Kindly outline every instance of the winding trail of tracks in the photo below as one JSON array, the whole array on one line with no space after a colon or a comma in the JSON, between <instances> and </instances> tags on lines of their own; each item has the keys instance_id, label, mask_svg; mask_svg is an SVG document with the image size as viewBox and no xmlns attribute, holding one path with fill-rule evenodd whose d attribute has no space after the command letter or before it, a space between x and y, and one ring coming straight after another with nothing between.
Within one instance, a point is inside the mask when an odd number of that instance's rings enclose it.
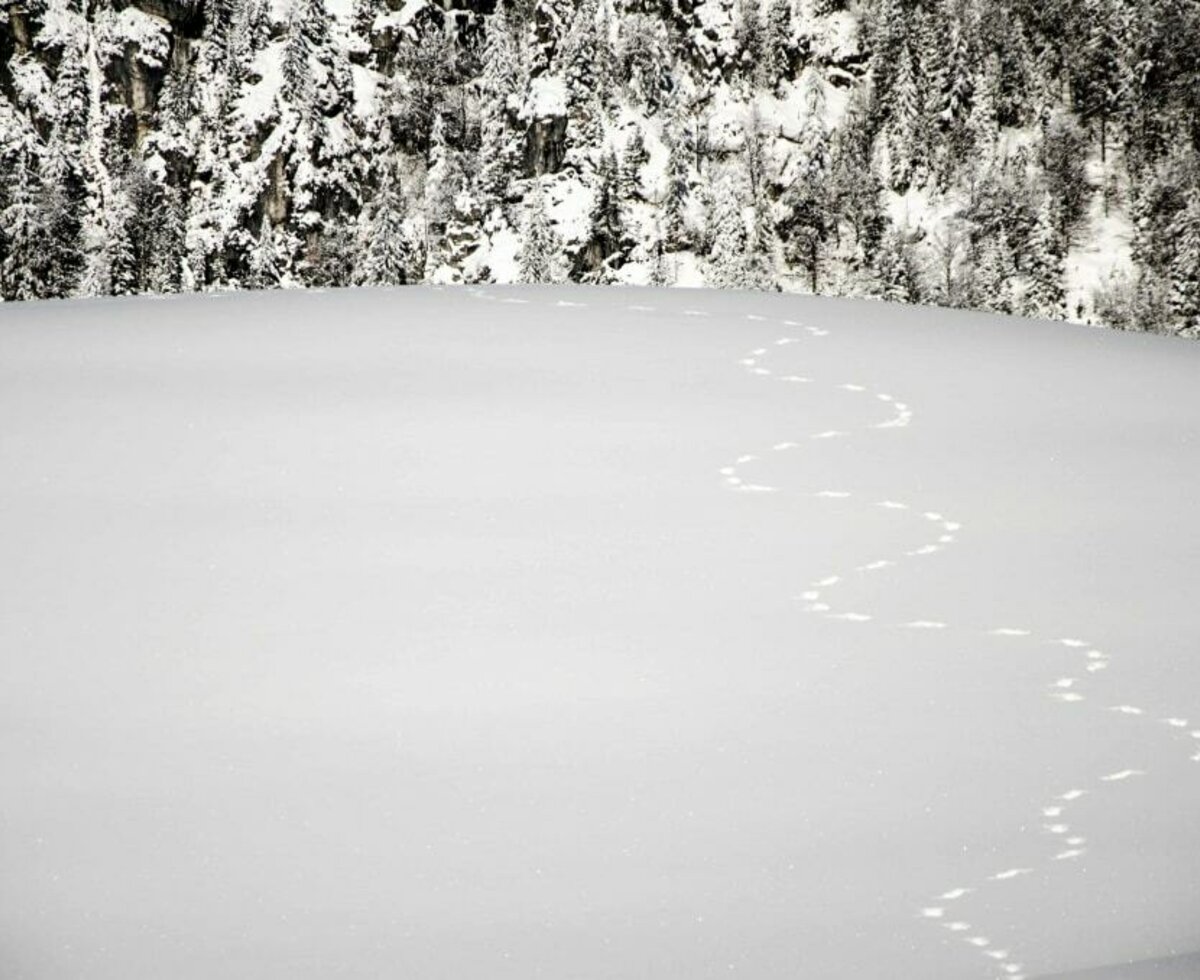
<instances>
[{"instance_id":1,"label":"winding trail of tracks","mask_svg":"<svg viewBox=\"0 0 1200 980\"><path fill-rule=\"evenodd\" d=\"M1112 703L1090 692L1088 682L1114 664L1113 658L1095 643L1077 636L1047 636L1011 623L969 627L929 617L893 623L882 619L869 609L835 606L831 594L847 581L851 570L858 575L877 575L908 561L924 560L957 545L966 525L956 517L906 501L870 498L840 487L785 491L816 499L850 501L919 522L928 533L926 542L901 554L885 555L849 570L838 570L801 586L796 598L806 614L882 629L949 631L1003 638L1013 643L1056 647L1067 655L1067 666L1045 683L1044 696L1068 708L1101 710L1122 723L1152 724L1200 764L1200 723L1126 703ZM1080 780L1052 797L1032 804L1046 841L1045 858L1035 865L999 866L982 880L954 883L911 911L913 915L959 940L967 953L973 954L988 976L1003 980L1028 980L1030 968L1013 948L989 936L967 911L973 896L1023 877L1043 873L1056 863L1071 862L1087 854L1090 839L1070 821L1072 805L1089 794L1107 792L1147 774L1143 768L1113 768ZM786 318L744 314L746 322L782 328L788 332L767 345L748 350L736 361L740 368L761 380L791 385L822 385L878 404L882 415L869 429L906 429L916 417L912 407L896 396L853 381L828 382L805 376L792 353L794 346L829 335L829 330ZM812 442L848 438L852 431L832 428L792 435L791 439L749 450L719 468L718 475L730 493L779 494L785 489L751 478L755 465L775 455L795 452ZM480 298L509 303L536 303L523 297L501 297L473 288L470 293ZM556 308L587 306L576 301L541 301ZM655 313L654 306L626 305L631 312ZM706 310L687 309L682 315L707 318ZM787 367L769 366L786 358Z\"/></svg>"}]
</instances>

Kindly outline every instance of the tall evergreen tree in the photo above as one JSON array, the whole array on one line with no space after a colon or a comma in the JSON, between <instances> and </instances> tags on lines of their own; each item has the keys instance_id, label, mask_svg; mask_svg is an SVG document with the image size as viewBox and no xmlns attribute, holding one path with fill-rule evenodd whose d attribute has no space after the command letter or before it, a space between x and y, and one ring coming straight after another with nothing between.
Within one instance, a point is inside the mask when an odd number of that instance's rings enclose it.
<instances>
[{"instance_id":1,"label":"tall evergreen tree","mask_svg":"<svg viewBox=\"0 0 1200 980\"><path fill-rule=\"evenodd\" d=\"M1044 196L1030 245L1027 273L1029 283L1025 298L1025 312L1031 316L1052 319L1063 319L1066 315L1066 296L1064 278L1064 263L1066 245L1060 230L1058 214L1052 196L1048 193Z\"/></svg>"},{"instance_id":2,"label":"tall evergreen tree","mask_svg":"<svg viewBox=\"0 0 1200 980\"><path fill-rule=\"evenodd\" d=\"M383 166L378 189L370 210L368 222L367 248L360 273L360 279L365 285L380 286L394 286L408 284L413 261L412 248L405 225L408 211L407 203L395 162L389 162Z\"/></svg>"},{"instance_id":3,"label":"tall evergreen tree","mask_svg":"<svg viewBox=\"0 0 1200 980\"><path fill-rule=\"evenodd\" d=\"M1171 300L1172 310L1181 329L1196 335L1200 330L1200 187L1194 187L1189 192L1186 204L1173 224L1175 243L1175 254L1170 267Z\"/></svg>"},{"instance_id":4,"label":"tall evergreen tree","mask_svg":"<svg viewBox=\"0 0 1200 980\"><path fill-rule=\"evenodd\" d=\"M537 284L556 282L558 278L556 269L561 249L561 241L555 231L546 207L545 196L539 180L534 178L532 192L529 196L528 210L518 258L521 282Z\"/></svg>"}]
</instances>

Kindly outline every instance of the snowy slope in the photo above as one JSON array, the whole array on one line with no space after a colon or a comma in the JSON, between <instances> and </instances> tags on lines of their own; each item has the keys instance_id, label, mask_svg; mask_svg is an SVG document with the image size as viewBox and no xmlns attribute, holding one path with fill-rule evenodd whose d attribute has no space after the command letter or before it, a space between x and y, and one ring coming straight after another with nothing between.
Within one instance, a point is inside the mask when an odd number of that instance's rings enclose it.
<instances>
[{"instance_id":1,"label":"snowy slope","mask_svg":"<svg viewBox=\"0 0 1200 980\"><path fill-rule=\"evenodd\" d=\"M878 304L711 292L487 287L46 303L6 308L0 331L0 715L4 719L1 929L7 977L480 977L1031 978L1200 950L1200 665L1193 595L1200 350L1184 341Z\"/></svg>"}]
</instances>

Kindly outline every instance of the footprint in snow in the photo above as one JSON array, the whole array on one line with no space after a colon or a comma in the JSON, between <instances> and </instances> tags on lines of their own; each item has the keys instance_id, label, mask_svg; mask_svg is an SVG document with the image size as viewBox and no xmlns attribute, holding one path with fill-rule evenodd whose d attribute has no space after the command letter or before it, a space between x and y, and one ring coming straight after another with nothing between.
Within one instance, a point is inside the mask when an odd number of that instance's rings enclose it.
<instances>
[{"instance_id":1,"label":"footprint in snow","mask_svg":"<svg viewBox=\"0 0 1200 980\"><path fill-rule=\"evenodd\" d=\"M969 944L981 948L990 945L990 940L981 936L974 936L966 938L964 941Z\"/></svg>"},{"instance_id":2,"label":"footprint in snow","mask_svg":"<svg viewBox=\"0 0 1200 980\"><path fill-rule=\"evenodd\" d=\"M627 307L628 310L638 312L654 312L655 308L650 306L638 305L632 305Z\"/></svg>"},{"instance_id":3,"label":"footprint in snow","mask_svg":"<svg viewBox=\"0 0 1200 980\"><path fill-rule=\"evenodd\" d=\"M1073 692L1064 692L1062 693L1056 693L1052 695L1056 700L1067 703L1077 703L1086 699L1083 695Z\"/></svg>"},{"instance_id":4,"label":"footprint in snow","mask_svg":"<svg viewBox=\"0 0 1200 980\"><path fill-rule=\"evenodd\" d=\"M1114 782L1121 781L1138 776L1145 775L1144 771L1132 769L1126 769L1101 777L1101 781L1106 782Z\"/></svg>"},{"instance_id":5,"label":"footprint in snow","mask_svg":"<svg viewBox=\"0 0 1200 980\"><path fill-rule=\"evenodd\" d=\"M799 383L810 383L810 379L806 377L791 375L782 377L782 380L786 382Z\"/></svg>"},{"instance_id":6,"label":"footprint in snow","mask_svg":"<svg viewBox=\"0 0 1200 980\"><path fill-rule=\"evenodd\" d=\"M1064 808L1059 806L1044 807L1042 811L1044 816L1052 818L1059 816L1062 814Z\"/></svg>"},{"instance_id":7,"label":"footprint in snow","mask_svg":"<svg viewBox=\"0 0 1200 980\"><path fill-rule=\"evenodd\" d=\"M908 505L900 502L889 500L878 502L877 506L887 509L904 510L908 510Z\"/></svg>"},{"instance_id":8,"label":"footprint in snow","mask_svg":"<svg viewBox=\"0 0 1200 980\"><path fill-rule=\"evenodd\" d=\"M1021 876L1032 874L1033 869L1027 868L1014 868L992 875L989 880L1000 881L1011 880Z\"/></svg>"},{"instance_id":9,"label":"footprint in snow","mask_svg":"<svg viewBox=\"0 0 1200 980\"><path fill-rule=\"evenodd\" d=\"M814 439L826 439L835 438L846 434L837 430L830 430L813 436Z\"/></svg>"},{"instance_id":10,"label":"footprint in snow","mask_svg":"<svg viewBox=\"0 0 1200 980\"><path fill-rule=\"evenodd\" d=\"M960 887L947 892L940 896L942 900L955 900L971 893L974 890L970 888Z\"/></svg>"},{"instance_id":11,"label":"footprint in snow","mask_svg":"<svg viewBox=\"0 0 1200 980\"><path fill-rule=\"evenodd\" d=\"M755 356L764 356L767 352L767 348L759 348L750 352Z\"/></svg>"},{"instance_id":12,"label":"footprint in snow","mask_svg":"<svg viewBox=\"0 0 1200 980\"><path fill-rule=\"evenodd\" d=\"M1025 637L1030 635L1030 631L1024 629L1003 627L994 629L990 631L991 635L997 636L1014 637Z\"/></svg>"},{"instance_id":13,"label":"footprint in snow","mask_svg":"<svg viewBox=\"0 0 1200 980\"><path fill-rule=\"evenodd\" d=\"M840 491L825 490L814 493L814 496L822 498L841 499L849 498L852 495L848 492Z\"/></svg>"},{"instance_id":14,"label":"footprint in snow","mask_svg":"<svg viewBox=\"0 0 1200 980\"><path fill-rule=\"evenodd\" d=\"M755 321L759 322L766 321L767 317L761 315L753 314L747 314L746 319L750 321Z\"/></svg>"},{"instance_id":15,"label":"footprint in snow","mask_svg":"<svg viewBox=\"0 0 1200 980\"><path fill-rule=\"evenodd\" d=\"M849 383L839 386L844 390L852 392L862 392L866 390L865 386Z\"/></svg>"},{"instance_id":16,"label":"footprint in snow","mask_svg":"<svg viewBox=\"0 0 1200 980\"><path fill-rule=\"evenodd\" d=\"M799 444L794 442L782 442L776 444L772 447L774 451L781 451L793 449L799 447Z\"/></svg>"},{"instance_id":17,"label":"footprint in snow","mask_svg":"<svg viewBox=\"0 0 1200 980\"><path fill-rule=\"evenodd\" d=\"M850 622L865 622L870 621L872 617L866 614L849 612L845 613L831 614L830 618L838 620L842 620Z\"/></svg>"},{"instance_id":18,"label":"footprint in snow","mask_svg":"<svg viewBox=\"0 0 1200 980\"><path fill-rule=\"evenodd\" d=\"M860 571L873 571L892 566L894 562L887 560L879 560L860 567Z\"/></svg>"},{"instance_id":19,"label":"footprint in snow","mask_svg":"<svg viewBox=\"0 0 1200 980\"><path fill-rule=\"evenodd\" d=\"M1071 848L1058 853L1054 856L1054 860L1067 860L1077 858L1086 853L1084 849L1080 848Z\"/></svg>"},{"instance_id":20,"label":"footprint in snow","mask_svg":"<svg viewBox=\"0 0 1200 980\"><path fill-rule=\"evenodd\" d=\"M1087 790L1077 789L1072 789L1061 795L1059 798L1065 801L1070 802L1077 800L1087 794Z\"/></svg>"},{"instance_id":21,"label":"footprint in snow","mask_svg":"<svg viewBox=\"0 0 1200 980\"><path fill-rule=\"evenodd\" d=\"M586 304L580 302L561 300L554 305L561 308L581 308L586 306Z\"/></svg>"},{"instance_id":22,"label":"footprint in snow","mask_svg":"<svg viewBox=\"0 0 1200 980\"><path fill-rule=\"evenodd\" d=\"M815 585L822 588L832 586L836 584L840 581L840 577L835 575L836 576L830 576L815 583Z\"/></svg>"},{"instance_id":23,"label":"footprint in snow","mask_svg":"<svg viewBox=\"0 0 1200 980\"><path fill-rule=\"evenodd\" d=\"M1186 719L1178 718L1168 718L1163 719L1164 723L1172 727L1179 728L1186 728L1189 723Z\"/></svg>"},{"instance_id":24,"label":"footprint in snow","mask_svg":"<svg viewBox=\"0 0 1200 980\"><path fill-rule=\"evenodd\" d=\"M1069 648L1081 648L1088 645L1087 641L1073 638L1060 638L1057 642L1062 645Z\"/></svg>"},{"instance_id":25,"label":"footprint in snow","mask_svg":"<svg viewBox=\"0 0 1200 980\"><path fill-rule=\"evenodd\" d=\"M936 553L942 550L937 544L931 544L905 553L910 556L922 556Z\"/></svg>"},{"instance_id":26,"label":"footprint in snow","mask_svg":"<svg viewBox=\"0 0 1200 980\"><path fill-rule=\"evenodd\" d=\"M922 620L918 620L902 624L903 628L915 629L938 630L947 628L947 624L939 621Z\"/></svg>"},{"instance_id":27,"label":"footprint in snow","mask_svg":"<svg viewBox=\"0 0 1200 980\"><path fill-rule=\"evenodd\" d=\"M1144 714L1143 709L1128 705L1118 705L1110 708L1111 711L1128 715L1136 716L1140 716Z\"/></svg>"},{"instance_id":28,"label":"footprint in snow","mask_svg":"<svg viewBox=\"0 0 1200 980\"><path fill-rule=\"evenodd\" d=\"M971 930L971 925L968 923L960 921L953 921L955 922L944 923L944 927L953 932L962 932Z\"/></svg>"}]
</instances>

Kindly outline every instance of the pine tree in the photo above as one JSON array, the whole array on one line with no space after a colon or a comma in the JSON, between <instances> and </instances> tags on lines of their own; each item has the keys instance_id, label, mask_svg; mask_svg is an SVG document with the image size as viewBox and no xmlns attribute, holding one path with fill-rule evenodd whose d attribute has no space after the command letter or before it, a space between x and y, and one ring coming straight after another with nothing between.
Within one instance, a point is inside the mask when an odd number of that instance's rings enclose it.
<instances>
[{"instance_id":1,"label":"pine tree","mask_svg":"<svg viewBox=\"0 0 1200 980\"><path fill-rule=\"evenodd\" d=\"M626 220L620 191L620 169L615 152L609 149L603 153L595 174L594 199L589 219L590 225L589 239L585 250L587 268L594 272L623 251Z\"/></svg>"},{"instance_id":2,"label":"pine tree","mask_svg":"<svg viewBox=\"0 0 1200 980\"><path fill-rule=\"evenodd\" d=\"M793 46L793 0L770 0L767 18L762 59L764 82L773 89L790 74Z\"/></svg>"},{"instance_id":3,"label":"pine tree","mask_svg":"<svg viewBox=\"0 0 1200 980\"><path fill-rule=\"evenodd\" d=\"M974 93L971 111L967 124L974 153L974 163L985 168L994 160L999 139L999 112L998 108L1001 66L1000 58L992 53L985 63Z\"/></svg>"},{"instance_id":4,"label":"pine tree","mask_svg":"<svg viewBox=\"0 0 1200 980\"><path fill-rule=\"evenodd\" d=\"M677 111L669 117L665 133L668 155L662 204L662 220L666 247L672 251L686 247L689 240L685 217L690 193L689 168L689 154L683 130L683 125Z\"/></svg>"},{"instance_id":5,"label":"pine tree","mask_svg":"<svg viewBox=\"0 0 1200 980\"><path fill-rule=\"evenodd\" d=\"M676 271L668 255L662 222L656 219L655 226L655 234L651 246L651 264L649 278L649 285L656 287L664 287L674 285L676 278Z\"/></svg>"},{"instance_id":6,"label":"pine tree","mask_svg":"<svg viewBox=\"0 0 1200 980\"><path fill-rule=\"evenodd\" d=\"M510 130L508 100L521 87L521 67L517 49L504 3L499 3L494 14L487 21L482 52L482 67L480 77L480 119L481 139L475 186L485 200L502 200L507 197L512 177L517 168L517 155L513 135Z\"/></svg>"},{"instance_id":7,"label":"pine tree","mask_svg":"<svg viewBox=\"0 0 1200 980\"><path fill-rule=\"evenodd\" d=\"M707 278L710 285L725 289L745 289L754 286L751 266L746 255L749 238L743 213L741 190L732 170L725 170L718 179L712 196L713 208L711 223L712 243Z\"/></svg>"},{"instance_id":8,"label":"pine tree","mask_svg":"<svg viewBox=\"0 0 1200 980\"><path fill-rule=\"evenodd\" d=\"M919 268L909 236L900 230L891 229L884 234L875 262L875 272L880 298L891 302L908 303L920 303L925 298Z\"/></svg>"},{"instance_id":9,"label":"pine tree","mask_svg":"<svg viewBox=\"0 0 1200 980\"><path fill-rule=\"evenodd\" d=\"M165 192L162 212L160 216L161 224L154 261L154 268L150 287L154 292L166 294L180 292L184 287L184 267L186 256L186 237L187 209L183 195L176 187L168 187Z\"/></svg>"},{"instance_id":10,"label":"pine tree","mask_svg":"<svg viewBox=\"0 0 1200 980\"><path fill-rule=\"evenodd\" d=\"M1076 82L1076 101L1085 121L1098 121L1102 162L1107 160L1108 138L1110 122L1122 109L1124 98L1124 69L1121 61L1122 33L1116 0L1086 0L1086 21L1087 35L1083 42L1079 72Z\"/></svg>"},{"instance_id":11,"label":"pine tree","mask_svg":"<svg viewBox=\"0 0 1200 980\"><path fill-rule=\"evenodd\" d=\"M532 193L529 197L528 209L519 256L520 280L525 283L538 284L557 282L556 268L561 250L561 243L554 229L546 208L544 193L539 180L535 179Z\"/></svg>"},{"instance_id":12,"label":"pine tree","mask_svg":"<svg viewBox=\"0 0 1200 980\"><path fill-rule=\"evenodd\" d=\"M802 174L814 178L820 177L828 171L830 163L830 140L827 121L827 104L824 82L816 70L811 68L806 71L803 80L805 110L797 140L798 146L798 165Z\"/></svg>"},{"instance_id":13,"label":"pine tree","mask_svg":"<svg viewBox=\"0 0 1200 980\"><path fill-rule=\"evenodd\" d=\"M261 290L278 288L282 279L280 257L273 226L264 214L262 220L258 237L250 251L248 265L249 273L246 284L250 289Z\"/></svg>"},{"instance_id":14,"label":"pine tree","mask_svg":"<svg viewBox=\"0 0 1200 980\"><path fill-rule=\"evenodd\" d=\"M650 159L641 128L637 126L627 141L621 158L620 177L621 194L622 200L629 201L643 198L641 174L642 169Z\"/></svg>"},{"instance_id":15,"label":"pine tree","mask_svg":"<svg viewBox=\"0 0 1200 980\"><path fill-rule=\"evenodd\" d=\"M1031 316L1052 319L1064 319L1066 315L1066 296L1064 280L1064 262L1066 247L1060 231L1055 205L1051 196L1048 192L1043 199L1029 249L1027 275L1029 282L1025 297L1025 312Z\"/></svg>"},{"instance_id":16,"label":"pine tree","mask_svg":"<svg viewBox=\"0 0 1200 980\"><path fill-rule=\"evenodd\" d=\"M365 285L380 286L394 286L407 284L412 263L412 248L405 226L407 203L395 162L384 164L368 221L368 243L359 278Z\"/></svg>"},{"instance_id":17,"label":"pine tree","mask_svg":"<svg viewBox=\"0 0 1200 980\"><path fill-rule=\"evenodd\" d=\"M988 237L978 245L971 283L970 297L974 306L993 312L1011 314L1017 312L1014 291L1016 276L1016 270L1007 236L1002 229L996 237Z\"/></svg>"},{"instance_id":18,"label":"pine tree","mask_svg":"<svg viewBox=\"0 0 1200 980\"><path fill-rule=\"evenodd\" d=\"M773 219L763 133L757 107L753 105L743 147L744 171L747 177L752 218L748 247L749 279L754 288L767 289L775 285L775 249L776 237Z\"/></svg>"},{"instance_id":19,"label":"pine tree","mask_svg":"<svg viewBox=\"0 0 1200 980\"><path fill-rule=\"evenodd\" d=\"M40 269L39 252L43 245L43 225L38 203L40 184L35 164L28 150L23 150L9 166L0 189L0 201L4 205L0 213L0 296L7 300L28 300L45 296L45 281Z\"/></svg>"},{"instance_id":20,"label":"pine tree","mask_svg":"<svg viewBox=\"0 0 1200 980\"><path fill-rule=\"evenodd\" d=\"M892 190L899 193L905 192L923 176L923 150L920 142L922 113L910 49L906 44L901 48L891 95L891 104L886 133L889 184Z\"/></svg>"},{"instance_id":21,"label":"pine tree","mask_svg":"<svg viewBox=\"0 0 1200 980\"><path fill-rule=\"evenodd\" d=\"M1173 223L1175 254L1170 266L1171 306L1181 330L1185 330L1194 335L1200 330L1200 188L1192 188L1189 192L1186 205Z\"/></svg>"},{"instance_id":22,"label":"pine tree","mask_svg":"<svg viewBox=\"0 0 1200 980\"><path fill-rule=\"evenodd\" d=\"M764 76L765 33L763 29L760 6L760 0L738 0L735 40L737 46L740 66L744 75L753 85L757 85Z\"/></svg>"}]
</instances>

